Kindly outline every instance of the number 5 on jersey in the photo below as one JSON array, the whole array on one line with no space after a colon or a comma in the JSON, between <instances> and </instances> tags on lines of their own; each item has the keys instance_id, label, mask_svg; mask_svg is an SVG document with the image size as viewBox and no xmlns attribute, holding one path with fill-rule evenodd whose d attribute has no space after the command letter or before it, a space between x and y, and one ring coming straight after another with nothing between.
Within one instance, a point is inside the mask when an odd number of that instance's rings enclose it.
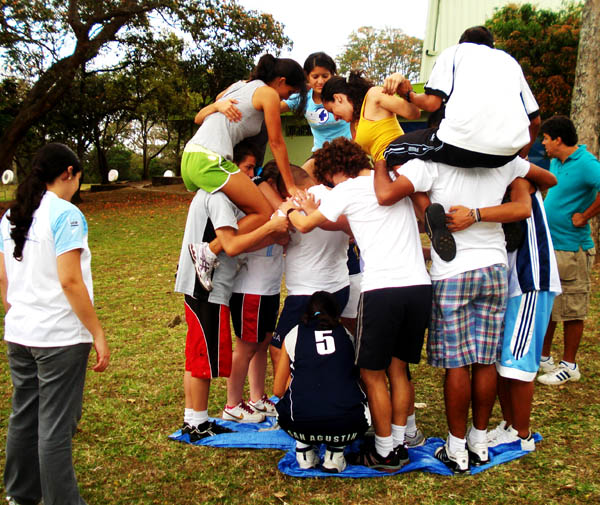
<instances>
[{"instance_id":1,"label":"number 5 on jersey","mask_svg":"<svg viewBox=\"0 0 600 505\"><path fill-rule=\"evenodd\" d=\"M316 349L318 354L323 355L331 354L335 352L335 343L334 339L332 335L332 330L327 330L323 331L314 331L315 337Z\"/></svg>"}]
</instances>

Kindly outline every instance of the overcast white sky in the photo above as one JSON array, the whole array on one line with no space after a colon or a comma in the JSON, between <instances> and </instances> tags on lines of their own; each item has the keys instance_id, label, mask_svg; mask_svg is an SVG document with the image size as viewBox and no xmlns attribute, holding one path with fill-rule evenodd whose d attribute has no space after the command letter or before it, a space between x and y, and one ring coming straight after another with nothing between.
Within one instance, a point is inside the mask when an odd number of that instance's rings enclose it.
<instances>
[{"instance_id":1,"label":"overcast white sky","mask_svg":"<svg viewBox=\"0 0 600 505\"><path fill-rule=\"evenodd\" d=\"M294 42L293 51L282 53L282 56L294 58L302 65L307 56L312 52L323 51L334 58L341 54L351 32L363 26L400 28L409 35L424 38L428 3L426 0L305 0L298 2L287 0L238 0L238 3L248 9L269 13L278 21L284 24L284 33Z\"/></svg>"}]
</instances>

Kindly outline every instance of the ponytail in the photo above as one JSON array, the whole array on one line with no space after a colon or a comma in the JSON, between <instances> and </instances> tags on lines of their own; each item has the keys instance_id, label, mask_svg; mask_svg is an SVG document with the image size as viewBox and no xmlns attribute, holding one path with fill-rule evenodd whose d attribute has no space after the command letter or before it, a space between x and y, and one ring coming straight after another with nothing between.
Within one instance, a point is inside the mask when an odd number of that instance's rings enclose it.
<instances>
[{"instance_id":1,"label":"ponytail","mask_svg":"<svg viewBox=\"0 0 600 505\"><path fill-rule=\"evenodd\" d=\"M307 87L306 82L306 76L303 69L295 60L287 58L277 58L269 54L265 54L259 59L258 63L249 76L249 81L260 80L267 84L279 77L284 77L288 85L297 89L300 96L299 104L295 109L298 116L303 117L305 112Z\"/></svg>"},{"instance_id":2,"label":"ponytail","mask_svg":"<svg viewBox=\"0 0 600 505\"><path fill-rule=\"evenodd\" d=\"M361 107L365 97L370 88L374 86L372 82L362 76L362 71L358 70L354 70L349 73L347 77L337 76L331 77L325 84L321 92L321 98L323 102L332 102L334 99L334 94L345 94L353 106L353 121L359 120Z\"/></svg>"},{"instance_id":3,"label":"ponytail","mask_svg":"<svg viewBox=\"0 0 600 505\"><path fill-rule=\"evenodd\" d=\"M317 328L323 330L332 329L341 324L339 319L341 312L336 299L331 293L324 291L316 291L310 298L305 311L301 318L302 323L307 324L316 323Z\"/></svg>"},{"instance_id":4,"label":"ponytail","mask_svg":"<svg viewBox=\"0 0 600 505\"><path fill-rule=\"evenodd\" d=\"M27 236L33 220L33 215L39 206L46 189L46 185L57 179L69 166L73 166L73 174L82 170L78 159L74 152L65 145L58 143L50 143L38 150L34 158L31 170L17 188L15 198L15 202L10 208L8 219L11 224L10 236L15 243L13 255L17 261L23 260L23 251Z\"/></svg>"}]
</instances>

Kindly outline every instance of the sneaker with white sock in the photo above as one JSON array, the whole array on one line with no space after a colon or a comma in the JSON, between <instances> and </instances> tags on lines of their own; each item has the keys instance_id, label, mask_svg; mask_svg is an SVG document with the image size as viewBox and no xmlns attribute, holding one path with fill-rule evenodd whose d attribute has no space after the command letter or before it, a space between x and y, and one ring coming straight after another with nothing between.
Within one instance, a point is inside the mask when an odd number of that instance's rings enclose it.
<instances>
[{"instance_id":1,"label":"sneaker with white sock","mask_svg":"<svg viewBox=\"0 0 600 505\"><path fill-rule=\"evenodd\" d=\"M531 431L530 430L528 437L524 439L518 436L518 440L520 440L521 446L521 450L531 452L535 451L535 441L533 438Z\"/></svg>"},{"instance_id":2,"label":"sneaker with white sock","mask_svg":"<svg viewBox=\"0 0 600 505\"><path fill-rule=\"evenodd\" d=\"M445 444L435 450L434 457L439 460L455 473L465 473L469 472L469 453L466 449L452 453L449 448L449 444L447 440Z\"/></svg>"},{"instance_id":3,"label":"sneaker with white sock","mask_svg":"<svg viewBox=\"0 0 600 505\"><path fill-rule=\"evenodd\" d=\"M467 448L470 466L480 466L486 464L490 462L488 451L488 445L487 441L474 443L470 442L470 437L467 437Z\"/></svg>"},{"instance_id":4,"label":"sneaker with white sock","mask_svg":"<svg viewBox=\"0 0 600 505\"><path fill-rule=\"evenodd\" d=\"M317 467L320 463L320 459L317 451L314 446L309 446L302 448L296 448L296 459L300 468L303 469L309 469Z\"/></svg>"},{"instance_id":5,"label":"sneaker with white sock","mask_svg":"<svg viewBox=\"0 0 600 505\"><path fill-rule=\"evenodd\" d=\"M578 381L581 376L578 365L575 365L575 369L570 368L564 361L561 361L558 366L552 371L537 377L537 380L544 385L558 385L563 384L569 381Z\"/></svg>"},{"instance_id":6,"label":"sneaker with white sock","mask_svg":"<svg viewBox=\"0 0 600 505\"><path fill-rule=\"evenodd\" d=\"M240 423L259 423L265 421L265 416L263 413L257 412L245 402L243 400L233 408L226 405L222 413L222 420L232 421Z\"/></svg>"},{"instance_id":7,"label":"sneaker with white sock","mask_svg":"<svg viewBox=\"0 0 600 505\"><path fill-rule=\"evenodd\" d=\"M273 417L278 415L274 404L265 394L260 399L255 402L249 400L248 405L256 412L264 414L265 416L269 416Z\"/></svg>"},{"instance_id":8,"label":"sneaker with white sock","mask_svg":"<svg viewBox=\"0 0 600 505\"><path fill-rule=\"evenodd\" d=\"M556 368L556 364L551 356L546 360L540 360L540 364L539 368L540 372L547 373L552 371Z\"/></svg>"},{"instance_id":9,"label":"sneaker with white sock","mask_svg":"<svg viewBox=\"0 0 600 505\"><path fill-rule=\"evenodd\" d=\"M326 449L322 466L323 471L330 473L339 473L343 472L347 465L346 460L344 456L344 447L334 447L326 446Z\"/></svg>"},{"instance_id":10,"label":"sneaker with white sock","mask_svg":"<svg viewBox=\"0 0 600 505\"><path fill-rule=\"evenodd\" d=\"M492 447L491 443L493 443L496 438L502 434L502 433L506 428L506 422L507 421L503 420L493 429L488 431L486 435L489 447Z\"/></svg>"},{"instance_id":11,"label":"sneaker with white sock","mask_svg":"<svg viewBox=\"0 0 600 505\"><path fill-rule=\"evenodd\" d=\"M211 251L207 242L200 243L192 243L188 244L188 248L196 273L197 278L204 288L208 291L212 291L212 280L211 278L213 270L218 266L217 256Z\"/></svg>"},{"instance_id":12,"label":"sneaker with white sock","mask_svg":"<svg viewBox=\"0 0 600 505\"><path fill-rule=\"evenodd\" d=\"M511 426L507 426L500 432L498 432L497 436L491 441L488 444L489 447L495 447L502 444L511 443L516 441L519 439L517 430L516 430Z\"/></svg>"},{"instance_id":13,"label":"sneaker with white sock","mask_svg":"<svg viewBox=\"0 0 600 505\"><path fill-rule=\"evenodd\" d=\"M423 446L426 442L426 438L421 430L418 427L416 431L412 436L407 433L405 433L404 443L407 448L413 448Z\"/></svg>"}]
</instances>

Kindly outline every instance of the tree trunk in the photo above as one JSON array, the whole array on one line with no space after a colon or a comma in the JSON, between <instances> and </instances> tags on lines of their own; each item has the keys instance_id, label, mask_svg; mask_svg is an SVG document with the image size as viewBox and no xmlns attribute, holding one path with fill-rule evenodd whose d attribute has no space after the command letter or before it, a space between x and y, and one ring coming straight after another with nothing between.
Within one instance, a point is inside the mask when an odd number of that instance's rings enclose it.
<instances>
[{"instance_id":1,"label":"tree trunk","mask_svg":"<svg viewBox=\"0 0 600 505\"><path fill-rule=\"evenodd\" d=\"M576 72L571 109L571 117L575 125L580 143L587 145L587 149L598 158L599 151L600 123L600 85L598 77L598 67L600 60L600 0L586 0L583 10L582 24L580 34ZM600 253L599 216L591 220L592 236L598 253ZM596 261L600 263L600 254L596 255Z\"/></svg>"}]
</instances>

